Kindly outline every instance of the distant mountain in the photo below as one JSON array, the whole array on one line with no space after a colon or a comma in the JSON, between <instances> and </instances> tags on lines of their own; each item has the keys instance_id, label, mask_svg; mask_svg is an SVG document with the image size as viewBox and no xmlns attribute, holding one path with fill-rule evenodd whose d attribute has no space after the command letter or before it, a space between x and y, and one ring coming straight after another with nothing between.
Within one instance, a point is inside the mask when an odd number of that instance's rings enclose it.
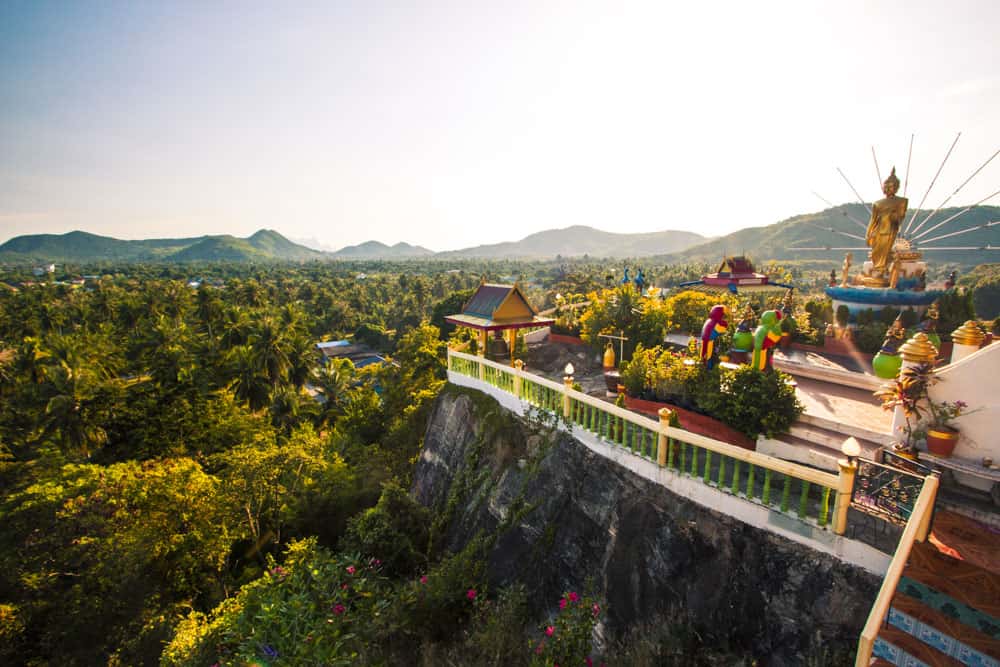
<instances>
[{"instance_id":1,"label":"distant mountain","mask_svg":"<svg viewBox=\"0 0 1000 667\"><path fill-rule=\"evenodd\" d=\"M860 266L867 250L864 238L869 215L861 204L846 204L815 213L798 215L765 227L748 228L720 237L666 257L666 261L720 261L725 255L748 254L759 264L768 260L805 260L816 259L842 262L845 252L853 251L855 266ZM1000 253L979 248L1000 245L1000 226L986 227L987 223L1000 220L1000 206L979 206L935 229L936 225L965 209L959 208L940 209L924 226L919 225L931 211L918 211L912 229L924 237L918 240L918 249L924 253L924 259L937 265L955 264L964 267L999 261ZM946 238L936 238L973 227L978 229ZM962 250L932 250L936 247L958 247ZM911 209L906 217L905 229L913 214ZM803 250L817 247L821 250Z\"/></svg>"},{"instance_id":2,"label":"distant mountain","mask_svg":"<svg viewBox=\"0 0 1000 667\"><path fill-rule=\"evenodd\" d=\"M345 247L331 254L334 258L345 259L381 259L416 258L436 256L434 252L420 246L415 246L402 242L389 246L377 241L370 241L357 245Z\"/></svg>"},{"instance_id":3,"label":"distant mountain","mask_svg":"<svg viewBox=\"0 0 1000 667\"><path fill-rule=\"evenodd\" d=\"M519 241L479 246L460 250L438 253L435 258L498 258L503 257L536 258L561 256L572 257L587 255L598 257L636 257L676 253L707 240L704 236L693 232L681 231L668 231L632 234L611 233L580 225L562 229L548 230L529 235Z\"/></svg>"},{"instance_id":4,"label":"distant mountain","mask_svg":"<svg viewBox=\"0 0 1000 667\"><path fill-rule=\"evenodd\" d=\"M261 230L244 240L229 235L176 239L123 240L76 231L61 235L44 234L15 237L0 246L0 261L40 261L63 262L116 261L163 261L178 262L201 261L293 261L326 258L325 254L291 242L274 230Z\"/></svg>"}]
</instances>

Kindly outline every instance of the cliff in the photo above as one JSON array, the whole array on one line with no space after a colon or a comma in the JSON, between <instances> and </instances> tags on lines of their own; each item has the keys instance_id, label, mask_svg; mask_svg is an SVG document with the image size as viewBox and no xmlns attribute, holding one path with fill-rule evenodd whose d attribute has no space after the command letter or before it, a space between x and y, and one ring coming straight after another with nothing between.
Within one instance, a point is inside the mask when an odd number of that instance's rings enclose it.
<instances>
[{"instance_id":1,"label":"cliff","mask_svg":"<svg viewBox=\"0 0 1000 667\"><path fill-rule=\"evenodd\" d=\"M494 585L524 582L538 611L549 610L566 590L584 590L588 581L607 602L605 626L599 628L606 643L639 633L664 636L672 628L684 628L705 647L759 658L761 665L800 665L819 651L827 656L852 654L880 583L877 577L836 559L696 504L597 455L572 438L534 419L519 419L483 393L450 386L440 395L427 428L424 451L416 467L412 492L419 501L449 519L443 538L448 549L458 550L478 534L497 534L489 555L489 573Z\"/></svg>"}]
</instances>

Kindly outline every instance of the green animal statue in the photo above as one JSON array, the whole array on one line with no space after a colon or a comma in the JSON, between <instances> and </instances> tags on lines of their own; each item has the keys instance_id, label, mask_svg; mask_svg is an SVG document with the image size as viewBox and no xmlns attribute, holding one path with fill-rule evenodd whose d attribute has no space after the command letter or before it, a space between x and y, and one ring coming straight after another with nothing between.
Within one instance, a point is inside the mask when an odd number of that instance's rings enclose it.
<instances>
[{"instance_id":1,"label":"green animal statue","mask_svg":"<svg viewBox=\"0 0 1000 667\"><path fill-rule=\"evenodd\" d=\"M774 347L780 342L782 333L780 325L781 312L773 310L768 310L761 314L759 325L754 333L754 342L752 362L752 367L759 370L770 370Z\"/></svg>"}]
</instances>

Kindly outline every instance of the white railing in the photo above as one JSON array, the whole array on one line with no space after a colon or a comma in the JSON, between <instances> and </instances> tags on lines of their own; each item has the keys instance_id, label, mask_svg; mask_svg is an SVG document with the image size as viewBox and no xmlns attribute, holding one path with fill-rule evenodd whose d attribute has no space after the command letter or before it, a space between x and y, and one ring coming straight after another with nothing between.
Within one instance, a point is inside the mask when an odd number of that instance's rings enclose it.
<instances>
[{"instance_id":1,"label":"white railing","mask_svg":"<svg viewBox=\"0 0 1000 667\"><path fill-rule=\"evenodd\" d=\"M847 512L856 466L845 462L840 467L840 475L835 475L742 448L669 425L669 411L661 410L659 422L572 389L571 382L558 383L478 356L448 350L448 368L450 372L477 379L536 407L560 415L566 422L594 434L606 442L669 469L769 508L796 514L799 519L842 535L846 530Z\"/></svg>"}]
</instances>

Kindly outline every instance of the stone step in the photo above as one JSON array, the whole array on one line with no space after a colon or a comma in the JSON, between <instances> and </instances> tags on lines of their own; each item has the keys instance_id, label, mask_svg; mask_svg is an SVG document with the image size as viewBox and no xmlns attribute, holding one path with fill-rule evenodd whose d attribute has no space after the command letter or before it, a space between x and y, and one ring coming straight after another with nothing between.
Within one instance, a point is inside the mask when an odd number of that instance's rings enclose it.
<instances>
[{"instance_id":1,"label":"stone step","mask_svg":"<svg viewBox=\"0 0 1000 667\"><path fill-rule=\"evenodd\" d=\"M882 627L876 640L873 655L900 667L965 667L961 662L945 654L904 631L891 625L887 625Z\"/></svg>"},{"instance_id":2,"label":"stone step","mask_svg":"<svg viewBox=\"0 0 1000 667\"><path fill-rule=\"evenodd\" d=\"M820 424L800 419L790 427L789 434L793 436L827 448L836 452L841 456L840 449L844 441L849 437L856 437L862 449L861 457L873 459L882 445L878 442L853 434L848 434L827 428Z\"/></svg>"},{"instance_id":3,"label":"stone step","mask_svg":"<svg viewBox=\"0 0 1000 667\"><path fill-rule=\"evenodd\" d=\"M933 609L902 593L897 593L893 600L888 619L890 624L911 634L966 665L1000 667L1000 640L985 634L955 618Z\"/></svg>"}]
</instances>

